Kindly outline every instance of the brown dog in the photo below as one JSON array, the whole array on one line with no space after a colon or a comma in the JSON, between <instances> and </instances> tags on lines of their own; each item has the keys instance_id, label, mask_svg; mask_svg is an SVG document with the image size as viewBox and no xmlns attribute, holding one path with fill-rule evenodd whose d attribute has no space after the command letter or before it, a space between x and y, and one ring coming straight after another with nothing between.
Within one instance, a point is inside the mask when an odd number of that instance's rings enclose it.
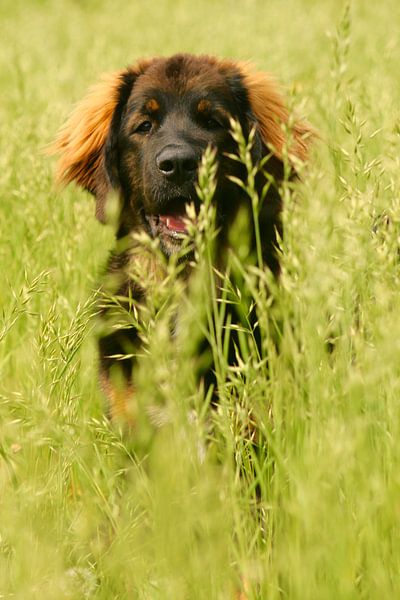
<instances>
[{"instance_id":1,"label":"brown dog","mask_svg":"<svg viewBox=\"0 0 400 600\"><path fill-rule=\"evenodd\" d=\"M58 167L59 179L64 182L73 181L96 196L96 218L105 222L107 197L113 189L118 195L120 204L116 239L130 238L133 233L142 231L159 240L159 247L167 259L180 249L186 228L185 207L190 201L198 208L196 185L199 160L207 147L215 148L218 164L217 186L213 200L218 230L217 253L222 253L227 243L227 233L241 205L248 201L243 191L228 176L245 179L244 166L228 157L238 150L230 132L230 118L238 121L246 138L255 127L252 157L254 164L271 155L256 177L256 186L261 195L269 173L279 182L283 176L283 153L287 151L291 165L306 159L310 128L297 121L291 128L290 140L287 136L289 115L275 84L267 74L254 72L248 65L210 57L179 54L168 58L149 59L105 77L76 108L57 138L53 149L61 155ZM105 335L100 341L101 378L111 402L111 413L115 418L123 409L123 403L111 383L111 372L119 364L129 391L132 379L133 358L117 362L116 358L131 353L139 342L135 330L123 328ZM276 274L280 271L276 250L277 236L281 234L281 199L277 187L270 187L259 214L263 261ZM119 297L126 296L139 303L146 302L144 289L129 276L130 263L140 257L137 251L126 250L110 257L109 272L119 274L114 291Z\"/></svg>"}]
</instances>

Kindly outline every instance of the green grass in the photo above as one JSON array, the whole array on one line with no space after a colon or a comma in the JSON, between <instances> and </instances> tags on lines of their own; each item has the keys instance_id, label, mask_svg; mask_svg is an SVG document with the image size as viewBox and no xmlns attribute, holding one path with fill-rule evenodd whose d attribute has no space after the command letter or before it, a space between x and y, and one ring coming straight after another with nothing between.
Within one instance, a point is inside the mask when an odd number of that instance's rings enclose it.
<instances>
[{"instance_id":1,"label":"green grass","mask_svg":"<svg viewBox=\"0 0 400 600\"><path fill-rule=\"evenodd\" d=\"M231 599L245 580L250 600L400 598L400 274L399 251L400 218L399 1L372 3L354 0L348 13L338 0L216 0L189 1L1 0L0 103L0 209L0 396L1 436L0 475L0 599ZM179 50L248 59L279 77L293 103L321 131L321 139L304 185L286 195L282 282L265 299L263 274L241 264L239 243L236 267L245 284L229 294L244 305L256 298L262 313L268 368L250 352L251 334L242 332L240 369L228 371L223 352L224 332L219 318L222 307L201 303L212 327L222 402L212 421L191 375L193 321L197 321L204 287L196 279L182 309L182 329L176 347L168 341L168 313L147 320L145 352L136 373L141 425L134 439L127 439L107 422L97 380L94 307L95 293L113 238L112 230L95 222L92 198L75 189L57 190L53 183L54 161L42 154L73 105L101 72L120 67L144 55L169 54ZM247 425L250 417L259 423L259 451L248 444ZM171 282L162 292L176 299L177 283Z\"/></svg>"}]
</instances>

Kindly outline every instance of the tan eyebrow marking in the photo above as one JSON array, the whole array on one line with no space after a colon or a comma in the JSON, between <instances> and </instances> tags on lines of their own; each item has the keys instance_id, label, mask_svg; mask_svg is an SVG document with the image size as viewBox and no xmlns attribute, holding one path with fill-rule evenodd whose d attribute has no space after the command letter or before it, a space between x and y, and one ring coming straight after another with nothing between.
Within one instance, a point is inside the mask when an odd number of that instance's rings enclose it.
<instances>
[{"instance_id":1,"label":"tan eyebrow marking","mask_svg":"<svg viewBox=\"0 0 400 600\"><path fill-rule=\"evenodd\" d=\"M160 106L156 99L150 99L146 104L145 106L148 111L151 112L155 112L159 110Z\"/></svg>"},{"instance_id":2,"label":"tan eyebrow marking","mask_svg":"<svg viewBox=\"0 0 400 600\"><path fill-rule=\"evenodd\" d=\"M203 99L201 100L200 100L197 107L198 111L202 113L207 112L211 110L211 102L207 100Z\"/></svg>"}]
</instances>

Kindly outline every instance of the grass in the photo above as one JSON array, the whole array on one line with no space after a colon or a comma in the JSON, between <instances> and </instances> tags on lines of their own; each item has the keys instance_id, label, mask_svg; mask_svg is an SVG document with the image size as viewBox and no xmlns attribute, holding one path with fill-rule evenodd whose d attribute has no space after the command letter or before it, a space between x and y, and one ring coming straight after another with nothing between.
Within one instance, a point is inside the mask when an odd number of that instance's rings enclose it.
<instances>
[{"instance_id":1,"label":"grass","mask_svg":"<svg viewBox=\"0 0 400 600\"><path fill-rule=\"evenodd\" d=\"M3 275L0 281L0 412L1 418L0 597L24 599L228 599L245 583L249 600L393 598L400 597L400 423L399 174L400 116L398 107L400 43L395 25L400 18L398 0L374 4L353 0L349 9L334 0L202 1L195 6L187 0L151 3L95 0L2 0L0 11L2 26L1 63L0 254ZM227 298L245 306L255 298L262 310L266 353L260 361L251 350L251 331L240 332L240 368L229 371L224 356L223 305L202 303L205 321L212 332L222 399L212 427L203 396L191 376L193 324L199 320L200 300L210 298L196 279L182 309L182 328L177 346L169 344L167 319L179 289L173 279L160 294L171 296L171 307L158 317L151 310L146 321L145 351L136 376L142 423L133 441L108 424L96 379L94 295L113 239L112 230L95 222L92 199L75 189L55 190L52 163L42 152L75 102L101 72L124 65L143 55L168 54L180 50L251 59L280 78L293 105L306 114L323 135L306 180L296 191L286 190L282 280L267 300L263 294L265 274L245 266L241 243L232 261L244 284L226 291ZM248 444L248 418L259 423L259 451ZM237 222L234 235L239 239L244 223Z\"/></svg>"}]
</instances>

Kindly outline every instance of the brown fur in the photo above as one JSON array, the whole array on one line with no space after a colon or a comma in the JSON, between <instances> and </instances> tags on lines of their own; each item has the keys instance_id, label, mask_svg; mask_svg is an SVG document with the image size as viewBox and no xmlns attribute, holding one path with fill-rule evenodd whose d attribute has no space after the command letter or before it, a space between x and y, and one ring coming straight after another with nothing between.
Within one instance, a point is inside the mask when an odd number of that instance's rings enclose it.
<instances>
[{"instance_id":1,"label":"brown fur","mask_svg":"<svg viewBox=\"0 0 400 600\"><path fill-rule=\"evenodd\" d=\"M199 112L206 112L210 110L211 108L211 103L207 100L202 99L198 104L198 106L197 108Z\"/></svg>"},{"instance_id":2,"label":"brown fur","mask_svg":"<svg viewBox=\"0 0 400 600\"><path fill-rule=\"evenodd\" d=\"M239 67L244 77L244 82L249 94L250 101L260 127L264 141L274 152L278 158L282 159L286 145L289 156L293 155L302 161L307 161L310 139L315 134L310 125L299 121L295 121L290 132L289 113L275 81L270 75L262 72L255 72L249 63L240 63ZM288 138L291 134L293 139Z\"/></svg>"},{"instance_id":3,"label":"brown fur","mask_svg":"<svg viewBox=\"0 0 400 600\"><path fill-rule=\"evenodd\" d=\"M146 107L150 112L154 112L158 111L160 107L158 103L155 99L152 99L147 102Z\"/></svg>"},{"instance_id":4,"label":"brown fur","mask_svg":"<svg viewBox=\"0 0 400 600\"><path fill-rule=\"evenodd\" d=\"M78 105L59 133L53 147L54 152L61 155L57 169L57 178L60 182L67 183L74 181L85 189L92 193L96 192L96 182L94 176L95 171L99 168L102 159L101 150L105 143L111 121L118 99L118 91L123 71L117 71L114 73L104 74L100 83L92 87L86 97Z\"/></svg>"},{"instance_id":5,"label":"brown fur","mask_svg":"<svg viewBox=\"0 0 400 600\"><path fill-rule=\"evenodd\" d=\"M111 122L118 100L119 88L125 70L118 70L114 72L103 74L100 82L90 88L84 99L79 102L64 125L59 132L54 142L49 149L49 153L61 155L57 165L56 180L65 185L74 181L80 186L94 195L100 195L105 196L109 191L109 187L106 182L106 178L97 178L98 173L105 170L103 150L109 131ZM138 75L144 72L150 61L143 60L138 62L132 70ZM96 216L101 221L105 221L104 202L96 204Z\"/></svg>"}]
</instances>

